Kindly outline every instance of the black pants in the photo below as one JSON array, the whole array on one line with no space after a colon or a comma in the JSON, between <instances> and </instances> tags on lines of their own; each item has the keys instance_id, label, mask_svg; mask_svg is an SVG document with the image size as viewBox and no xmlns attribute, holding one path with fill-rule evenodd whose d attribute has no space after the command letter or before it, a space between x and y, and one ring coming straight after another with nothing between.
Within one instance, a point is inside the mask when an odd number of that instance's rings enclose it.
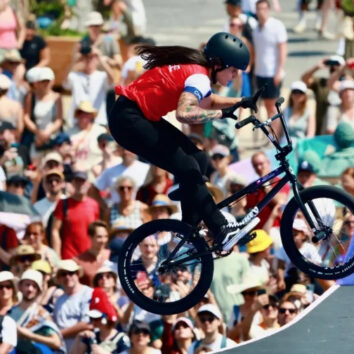
<instances>
[{"instance_id":1,"label":"black pants","mask_svg":"<svg viewBox=\"0 0 354 354\"><path fill-rule=\"evenodd\" d=\"M117 142L123 147L146 159L151 163L166 170L176 176L180 184L182 215L182 220L194 226L202 220L215 235L223 224L227 223L225 218L216 206L203 180L203 176L206 172L208 159L206 153L200 150L179 130L165 120L154 122L146 119L137 104L121 95L116 102L110 114L108 122L111 133Z\"/></svg>"}]
</instances>

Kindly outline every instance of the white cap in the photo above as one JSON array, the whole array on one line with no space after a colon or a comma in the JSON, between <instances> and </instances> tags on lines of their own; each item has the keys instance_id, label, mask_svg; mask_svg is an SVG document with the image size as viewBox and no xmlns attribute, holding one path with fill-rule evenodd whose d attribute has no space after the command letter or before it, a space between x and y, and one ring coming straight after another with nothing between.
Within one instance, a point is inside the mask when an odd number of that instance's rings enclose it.
<instances>
[{"instance_id":1,"label":"white cap","mask_svg":"<svg viewBox=\"0 0 354 354\"><path fill-rule=\"evenodd\" d=\"M291 84L291 91L296 90L298 90L304 93L308 92L307 91L307 88L306 84L302 81L296 81Z\"/></svg>"},{"instance_id":2,"label":"white cap","mask_svg":"<svg viewBox=\"0 0 354 354\"><path fill-rule=\"evenodd\" d=\"M0 274L0 282L9 281L14 281L15 278L14 277L13 273L9 271L1 271Z\"/></svg>"},{"instance_id":3,"label":"white cap","mask_svg":"<svg viewBox=\"0 0 354 354\"><path fill-rule=\"evenodd\" d=\"M38 67L34 67L30 69L29 69L26 74L26 78L29 83L33 83L38 81L39 72L40 72L42 68Z\"/></svg>"},{"instance_id":4,"label":"white cap","mask_svg":"<svg viewBox=\"0 0 354 354\"><path fill-rule=\"evenodd\" d=\"M203 312L208 312L214 315L216 318L221 319L222 319L222 316L219 310L215 305L211 304L205 304L199 308L198 313L199 314Z\"/></svg>"},{"instance_id":5,"label":"white cap","mask_svg":"<svg viewBox=\"0 0 354 354\"><path fill-rule=\"evenodd\" d=\"M341 92L347 89L349 89L354 90L354 80L343 80L345 81L341 81L339 87L339 92Z\"/></svg>"},{"instance_id":6,"label":"white cap","mask_svg":"<svg viewBox=\"0 0 354 354\"><path fill-rule=\"evenodd\" d=\"M12 83L10 79L5 75L4 74L0 74L0 89L5 90L9 89Z\"/></svg>"},{"instance_id":7,"label":"white cap","mask_svg":"<svg viewBox=\"0 0 354 354\"><path fill-rule=\"evenodd\" d=\"M48 67L42 67L39 72L37 77L38 81L50 80L50 81L55 79L55 77L54 73L52 69Z\"/></svg>"},{"instance_id":8,"label":"white cap","mask_svg":"<svg viewBox=\"0 0 354 354\"><path fill-rule=\"evenodd\" d=\"M41 291L42 291L42 287L43 277L41 273L39 271L31 269L27 269L22 275L20 279L20 282L24 280L30 280L36 283L40 290Z\"/></svg>"},{"instance_id":9,"label":"white cap","mask_svg":"<svg viewBox=\"0 0 354 354\"><path fill-rule=\"evenodd\" d=\"M99 26L103 25L104 22L101 13L100 13L96 11L93 11L88 14L87 19L85 23L86 27L93 26Z\"/></svg>"}]
</instances>

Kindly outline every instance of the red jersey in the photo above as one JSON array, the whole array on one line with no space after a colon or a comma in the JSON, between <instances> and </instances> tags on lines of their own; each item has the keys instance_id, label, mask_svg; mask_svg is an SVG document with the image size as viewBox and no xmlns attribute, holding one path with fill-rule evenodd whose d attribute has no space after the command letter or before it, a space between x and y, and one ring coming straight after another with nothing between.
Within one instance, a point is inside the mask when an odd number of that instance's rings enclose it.
<instances>
[{"instance_id":1,"label":"red jersey","mask_svg":"<svg viewBox=\"0 0 354 354\"><path fill-rule=\"evenodd\" d=\"M115 91L117 95L123 95L129 99L136 102L144 114L147 119L154 121L159 121L161 117L176 109L180 95L184 90L192 93L197 97L199 101L211 94L210 81L208 75L208 69L200 65L194 64L182 64L180 65L168 65L160 67L156 67L147 71L136 80L126 87L116 86Z\"/></svg>"},{"instance_id":2,"label":"red jersey","mask_svg":"<svg viewBox=\"0 0 354 354\"><path fill-rule=\"evenodd\" d=\"M62 228L60 233L62 243L61 256L62 259L70 259L87 250L92 245L88 233L88 227L91 222L99 219L99 204L93 199L86 197L83 201L78 201L72 198L68 198L68 205L67 216L64 215L63 200L58 202L53 215L58 219L62 221Z\"/></svg>"}]
</instances>

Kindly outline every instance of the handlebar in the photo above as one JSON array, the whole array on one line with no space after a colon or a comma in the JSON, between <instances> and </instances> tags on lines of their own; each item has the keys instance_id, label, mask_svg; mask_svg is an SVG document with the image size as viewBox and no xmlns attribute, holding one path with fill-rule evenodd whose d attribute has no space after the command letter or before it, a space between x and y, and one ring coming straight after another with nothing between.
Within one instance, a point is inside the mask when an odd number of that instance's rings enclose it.
<instances>
[{"instance_id":1,"label":"handlebar","mask_svg":"<svg viewBox=\"0 0 354 354\"><path fill-rule=\"evenodd\" d=\"M292 151L292 144L291 139L289 135L284 121L283 114L280 110L280 107L285 101L283 97L279 97L275 104L278 113L272 117L263 122L261 122L256 116L252 115L235 124L236 129L239 129L249 124L253 124L254 126L253 130L259 128L260 128L280 153L277 156L281 158L288 154L288 153ZM280 118L284 131L287 142L287 146L281 147L279 143L273 135L268 131L266 127L269 127L272 122L279 118ZM266 87L264 85L254 96L254 102L256 102L258 98Z\"/></svg>"}]
</instances>

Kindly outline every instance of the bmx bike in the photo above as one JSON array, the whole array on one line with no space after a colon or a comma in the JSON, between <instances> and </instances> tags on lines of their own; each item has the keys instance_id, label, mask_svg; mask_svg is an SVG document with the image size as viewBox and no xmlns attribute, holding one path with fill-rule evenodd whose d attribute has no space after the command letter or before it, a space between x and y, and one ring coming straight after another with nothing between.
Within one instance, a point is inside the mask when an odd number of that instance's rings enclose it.
<instances>
[{"instance_id":1,"label":"bmx bike","mask_svg":"<svg viewBox=\"0 0 354 354\"><path fill-rule=\"evenodd\" d=\"M260 129L275 147L276 151L275 157L280 166L265 176L258 179L243 189L221 201L217 206L221 209L233 204L250 193L254 193L267 184L273 187L257 205L246 213L237 223L240 230L230 242L237 243L246 243L256 235L252 231L259 221L258 215L272 200L286 184L290 183L293 195L283 211L280 229L282 244L289 258L299 269L313 277L324 279L339 279L354 272L354 255L344 255L349 241L343 230L343 219L354 213L354 199L344 191L333 186L319 186L304 188L299 184L286 156L292 151L292 144L280 106L285 101L281 96L276 103L277 114L263 122L252 115L235 124L237 130L251 123L254 129ZM212 281L215 258L226 256L230 253L222 252L219 246L207 241L205 237L206 228L202 225L190 225L178 220L168 219L161 219L146 223L135 230L129 235L123 244L118 263L118 272L121 284L127 295L135 304L150 312L164 315L184 312L198 303L208 290ZM306 227L307 241L315 246L319 256L316 261L298 245L293 234L293 226L295 218L302 218ZM280 119L284 133L286 142L282 147L276 136L272 134L270 125L275 119ZM261 91L258 91L253 98L256 103ZM275 183L271 180L282 174L284 175ZM160 246L158 240L163 239L168 241Z\"/></svg>"}]
</instances>

